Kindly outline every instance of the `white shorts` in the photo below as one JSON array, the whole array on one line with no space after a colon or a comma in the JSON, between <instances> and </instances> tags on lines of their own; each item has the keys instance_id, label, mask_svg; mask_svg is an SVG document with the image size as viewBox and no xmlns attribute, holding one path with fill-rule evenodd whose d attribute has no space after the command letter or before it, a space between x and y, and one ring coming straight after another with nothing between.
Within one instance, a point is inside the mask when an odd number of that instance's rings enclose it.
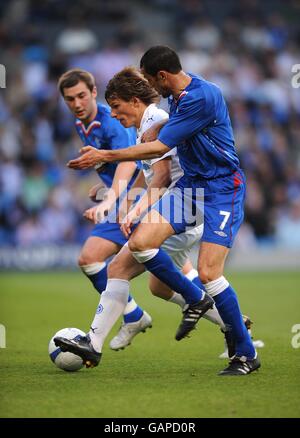
<instances>
[{"instance_id":1,"label":"white shorts","mask_svg":"<svg viewBox=\"0 0 300 438\"><path fill-rule=\"evenodd\" d=\"M166 251L173 261L177 267L181 270L189 256L191 250L194 245L199 244L203 233L203 223L202 225L187 231L183 233L177 234L170 237L162 244L161 248Z\"/></svg>"}]
</instances>

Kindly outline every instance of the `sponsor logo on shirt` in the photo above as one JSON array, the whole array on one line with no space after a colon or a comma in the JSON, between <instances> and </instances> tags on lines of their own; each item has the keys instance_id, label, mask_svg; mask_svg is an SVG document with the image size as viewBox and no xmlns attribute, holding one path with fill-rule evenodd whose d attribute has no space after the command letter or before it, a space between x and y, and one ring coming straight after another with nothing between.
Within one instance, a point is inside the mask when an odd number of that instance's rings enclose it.
<instances>
[{"instance_id":1,"label":"sponsor logo on shirt","mask_svg":"<svg viewBox=\"0 0 300 438\"><path fill-rule=\"evenodd\" d=\"M227 234L225 232L221 231L215 231L213 232L221 237L227 237Z\"/></svg>"}]
</instances>

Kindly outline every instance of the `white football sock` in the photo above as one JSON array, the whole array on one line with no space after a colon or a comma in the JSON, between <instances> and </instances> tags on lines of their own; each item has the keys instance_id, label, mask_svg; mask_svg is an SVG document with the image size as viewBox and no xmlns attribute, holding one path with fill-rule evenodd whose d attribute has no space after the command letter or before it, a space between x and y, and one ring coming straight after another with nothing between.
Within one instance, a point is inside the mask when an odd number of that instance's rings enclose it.
<instances>
[{"instance_id":1,"label":"white football sock","mask_svg":"<svg viewBox=\"0 0 300 438\"><path fill-rule=\"evenodd\" d=\"M219 313L215 305L214 304L213 308L208 310L203 317L213 323L219 325L222 330L225 330L225 325L219 314ZM193 281L198 275L198 271L195 269L193 269L187 273L186 276L189 280Z\"/></svg>"},{"instance_id":2,"label":"white football sock","mask_svg":"<svg viewBox=\"0 0 300 438\"><path fill-rule=\"evenodd\" d=\"M219 325L221 329L225 331L226 329L226 327L221 317L220 316L218 311L215 305L214 304L213 308L208 310L203 316L206 319L215 324Z\"/></svg>"},{"instance_id":3,"label":"white football sock","mask_svg":"<svg viewBox=\"0 0 300 438\"><path fill-rule=\"evenodd\" d=\"M102 294L100 300L94 319L92 323L90 332L89 333L93 347L97 352L101 352L104 341L117 320L122 314L128 302L129 290L129 282L122 279L108 279L106 289Z\"/></svg>"},{"instance_id":4,"label":"white football sock","mask_svg":"<svg viewBox=\"0 0 300 438\"><path fill-rule=\"evenodd\" d=\"M124 310L123 315L126 315L134 311L138 306L134 299L133 298L128 302L127 303L127 304Z\"/></svg>"},{"instance_id":5,"label":"white football sock","mask_svg":"<svg viewBox=\"0 0 300 438\"><path fill-rule=\"evenodd\" d=\"M182 308L186 305L186 302L181 294L178 293L173 291L173 293L172 297L167 301L172 302L178 305Z\"/></svg>"}]
</instances>

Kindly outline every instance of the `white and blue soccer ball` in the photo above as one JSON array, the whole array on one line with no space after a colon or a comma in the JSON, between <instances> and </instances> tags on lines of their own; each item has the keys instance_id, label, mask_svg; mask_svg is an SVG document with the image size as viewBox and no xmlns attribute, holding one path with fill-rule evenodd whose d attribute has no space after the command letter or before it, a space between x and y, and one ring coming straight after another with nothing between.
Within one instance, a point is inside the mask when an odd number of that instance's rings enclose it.
<instances>
[{"instance_id":1,"label":"white and blue soccer ball","mask_svg":"<svg viewBox=\"0 0 300 438\"><path fill-rule=\"evenodd\" d=\"M82 358L72 353L68 352L62 352L60 348L55 346L54 339L56 337L63 337L69 339L75 339L82 336L86 335L84 332L76 328L65 328L58 331L50 340L48 349L50 358L55 365L59 368L65 371L77 371L83 367L83 363Z\"/></svg>"}]
</instances>

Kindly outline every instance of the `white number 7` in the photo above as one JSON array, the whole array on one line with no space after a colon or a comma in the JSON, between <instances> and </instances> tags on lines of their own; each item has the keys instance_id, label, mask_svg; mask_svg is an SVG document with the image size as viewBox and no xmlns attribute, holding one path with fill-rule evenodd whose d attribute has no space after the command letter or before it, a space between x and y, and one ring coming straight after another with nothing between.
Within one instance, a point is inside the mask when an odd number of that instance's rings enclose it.
<instances>
[{"instance_id":1,"label":"white number 7","mask_svg":"<svg viewBox=\"0 0 300 438\"><path fill-rule=\"evenodd\" d=\"M221 229L219 230L223 230L224 229L227 222L229 218L231 213L227 211L219 211L219 214L225 217L224 218L224 219L221 224L219 228Z\"/></svg>"}]
</instances>

